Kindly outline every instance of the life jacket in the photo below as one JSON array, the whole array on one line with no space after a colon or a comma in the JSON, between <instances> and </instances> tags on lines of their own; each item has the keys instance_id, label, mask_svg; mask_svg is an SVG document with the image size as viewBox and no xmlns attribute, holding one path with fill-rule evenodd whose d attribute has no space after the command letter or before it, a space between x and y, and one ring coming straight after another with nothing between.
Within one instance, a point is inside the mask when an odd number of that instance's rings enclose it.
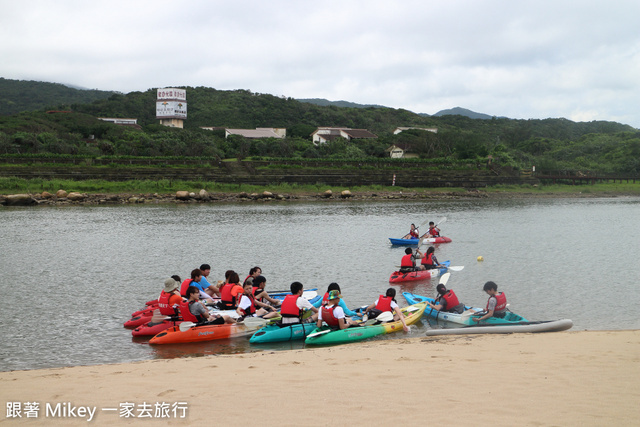
<instances>
[{"instance_id":1,"label":"life jacket","mask_svg":"<svg viewBox=\"0 0 640 427\"><path fill-rule=\"evenodd\" d=\"M415 267L415 262L412 254L407 254L402 257L401 262L401 268L414 267Z\"/></svg>"},{"instance_id":2,"label":"life jacket","mask_svg":"<svg viewBox=\"0 0 640 427\"><path fill-rule=\"evenodd\" d=\"M391 311L391 303L393 299L394 298L381 295L380 295L378 299L378 302L375 308L383 312L387 311Z\"/></svg>"},{"instance_id":3,"label":"life jacket","mask_svg":"<svg viewBox=\"0 0 640 427\"><path fill-rule=\"evenodd\" d=\"M256 311L255 304L255 297L251 294L252 295L247 295L245 294L250 301L250 305L249 307L245 309L241 309L242 313L243 311L243 316L249 316L253 315Z\"/></svg>"},{"instance_id":4,"label":"life jacket","mask_svg":"<svg viewBox=\"0 0 640 427\"><path fill-rule=\"evenodd\" d=\"M281 305L280 313L282 317L299 318L302 316L302 312L297 305L297 301L300 295L295 295L287 295L284 299Z\"/></svg>"},{"instance_id":5,"label":"life jacket","mask_svg":"<svg viewBox=\"0 0 640 427\"><path fill-rule=\"evenodd\" d=\"M503 312L506 308L507 303L506 296L504 292L502 292L498 294L489 298L486 308L487 312L489 309L489 302L492 298L496 298L496 305L494 309L494 313L499 312Z\"/></svg>"},{"instance_id":6,"label":"life jacket","mask_svg":"<svg viewBox=\"0 0 640 427\"><path fill-rule=\"evenodd\" d=\"M171 293L167 293L163 290L160 295L158 299L158 307L161 314L167 316L175 316L175 311L173 307L170 303L170 298L176 294Z\"/></svg>"},{"instance_id":7,"label":"life jacket","mask_svg":"<svg viewBox=\"0 0 640 427\"><path fill-rule=\"evenodd\" d=\"M263 291L260 287L253 287L252 289L252 293L254 297L257 297L257 295ZM257 300L261 302L265 302L264 299L264 298L259 299L259 300L256 298L256 300Z\"/></svg>"},{"instance_id":8,"label":"life jacket","mask_svg":"<svg viewBox=\"0 0 640 427\"><path fill-rule=\"evenodd\" d=\"M326 306L328 302L328 300L329 292L326 292L323 297L321 304L321 306Z\"/></svg>"},{"instance_id":9,"label":"life jacket","mask_svg":"<svg viewBox=\"0 0 640 427\"><path fill-rule=\"evenodd\" d=\"M439 231L434 227L429 229L429 234L433 237L435 237L440 236Z\"/></svg>"},{"instance_id":10,"label":"life jacket","mask_svg":"<svg viewBox=\"0 0 640 427\"><path fill-rule=\"evenodd\" d=\"M182 297L188 298L186 294L186 291L193 281L193 279L185 279L182 283L180 289L180 293Z\"/></svg>"},{"instance_id":11,"label":"life jacket","mask_svg":"<svg viewBox=\"0 0 640 427\"><path fill-rule=\"evenodd\" d=\"M418 238L419 236L419 234L417 230L411 230L409 233L412 238Z\"/></svg>"},{"instance_id":12,"label":"life jacket","mask_svg":"<svg viewBox=\"0 0 640 427\"><path fill-rule=\"evenodd\" d=\"M335 319L333 312L337 305L335 305L329 308L325 306L322 309L322 320L331 328L339 328L339 321L336 317Z\"/></svg>"},{"instance_id":13,"label":"life jacket","mask_svg":"<svg viewBox=\"0 0 640 427\"><path fill-rule=\"evenodd\" d=\"M200 321L190 312L190 307L189 309L190 304L188 301L184 300L180 303L179 308L180 312L183 320L186 321L197 323Z\"/></svg>"},{"instance_id":14,"label":"life jacket","mask_svg":"<svg viewBox=\"0 0 640 427\"><path fill-rule=\"evenodd\" d=\"M235 286L239 286L239 285L228 283L229 284L224 284L220 290L221 294L221 301L224 306L231 308L236 308L238 303L237 299L237 295L233 297L231 292Z\"/></svg>"},{"instance_id":15,"label":"life jacket","mask_svg":"<svg viewBox=\"0 0 640 427\"><path fill-rule=\"evenodd\" d=\"M426 256L422 259L421 265L433 265L433 261L432 258L434 253L433 252Z\"/></svg>"},{"instance_id":16,"label":"life jacket","mask_svg":"<svg viewBox=\"0 0 640 427\"><path fill-rule=\"evenodd\" d=\"M446 309L447 311L452 310L452 309L460 304L458 299L456 295L452 290L448 290L442 297L443 300L446 301Z\"/></svg>"}]
</instances>

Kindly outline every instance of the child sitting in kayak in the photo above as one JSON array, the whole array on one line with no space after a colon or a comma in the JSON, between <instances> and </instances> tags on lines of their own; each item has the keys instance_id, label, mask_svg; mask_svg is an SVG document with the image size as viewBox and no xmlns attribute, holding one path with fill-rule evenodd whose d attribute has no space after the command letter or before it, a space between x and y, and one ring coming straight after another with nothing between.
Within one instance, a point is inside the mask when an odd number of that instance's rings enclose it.
<instances>
[{"instance_id":1,"label":"child sitting in kayak","mask_svg":"<svg viewBox=\"0 0 640 427\"><path fill-rule=\"evenodd\" d=\"M321 328L325 322L331 329L345 329L351 326L359 326L358 323L346 317L344 311L339 305L341 296L339 291L335 290L329 291L328 299L328 303L319 310L317 324L317 328Z\"/></svg>"},{"instance_id":2,"label":"child sitting in kayak","mask_svg":"<svg viewBox=\"0 0 640 427\"><path fill-rule=\"evenodd\" d=\"M418 229L416 228L415 224L412 223L410 227L410 229L409 233L402 237L402 239L418 239L419 233Z\"/></svg>"},{"instance_id":3,"label":"child sitting in kayak","mask_svg":"<svg viewBox=\"0 0 640 427\"><path fill-rule=\"evenodd\" d=\"M253 317L261 317L266 319L270 318L277 317L278 313L276 309L268 305L256 300L253 294L253 285L248 281L243 288L243 293L240 299L240 301L236 310L241 318L252 316Z\"/></svg>"},{"instance_id":4,"label":"child sitting in kayak","mask_svg":"<svg viewBox=\"0 0 640 427\"><path fill-rule=\"evenodd\" d=\"M437 311L447 312L461 314L464 312L464 304L460 303L456 295L453 290L447 290L444 284L440 283L436 289L439 295L435 300L435 304L431 304L430 302L427 302L428 306Z\"/></svg>"},{"instance_id":5,"label":"child sitting in kayak","mask_svg":"<svg viewBox=\"0 0 640 427\"><path fill-rule=\"evenodd\" d=\"M328 297L330 292L334 290L338 291L338 293L341 293L341 289L338 283L332 282L328 287L327 291L322 299L315 302L313 305L316 308L320 308L328 303ZM346 303L341 297L339 301L339 305L344 312L346 316L362 316L357 313L349 309Z\"/></svg>"},{"instance_id":6,"label":"child sitting in kayak","mask_svg":"<svg viewBox=\"0 0 640 427\"><path fill-rule=\"evenodd\" d=\"M210 314L206 307L200 301L200 291L198 287L194 286L189 286L187 289L189 311L196 319L198 323L203 323L217 325L215 324L234 323L236 322L227 315L216 315Z\"/></svg>"},{"instance_id":7,"label":"child sitting in kayak","mask_svg":"<svg viewBox=\"0 0 640 427\"><path fill-rule=\"evenodd\" d=\"M414 254L411 248L405 248L405 255L401 258L400 273L404 273L416 271L416 265L415 260L423 257L421 253L418 248Z\"/></svg>"},{"instance_id":8,"label":"child sitting in kayak","mask_svg":"<svg viewBox=\"0 0 640 427\"><path fill-rule=\"evenodd\" d=\"M281 325L287 325L305 322L313 322L317 321L318 314L318 309L311 304L307 299L303 297L304 288L302 282L293 282L290 286L291 295L287 295L284 299L281 305ZM303 320L303 314L305 310L311 310L314 314L308 319Z\"/></svg>"},{"instance_id":9,"label":"child sitting in kayak","mask_svg":"<svg viewBox=\"0 0 640 427\"><path fill-rule=\"evenodd\" d=\"M429 230L420 237L423 238L428 238L439 237L440 235L440 230L435 224L432 220L430 223L429 221Z\"/></svg>"},{"instance_id":10,"label":"child sitting in kayak","mask_svg":"<svg viewBox=\"0 0 640 427\"><path fill-rule=\"evenodd\" d=\"M472 321L478 322L493 317L503 318L507 311L507 302L505 294L497 291L497 285L492 281L487 281L484 286L483 289L489 296L485 312L475 313L481 317L472 317Z\"/></svg>"},{"instance_id":11,"label":"child sitting in kayak","mask_svg":"<svg viewBox=\"0 0 640 427\"><path fill-rule=\"evenodd\" d=\"M437 268L444 267L444 265L440 264L437 259L435 255L435 248L431 245L427 250L427 251L424 255L422 254L416 255L416 259L422 259L419 269L422 270L436 269Z\"/></svg>"},{"instance_id":12,"label":"child sitting in kayak","mask_svg":"<svg viewBox=\"0 0 640 427\"><path fill-rule=\"evenodd\" d=\"M370 318L375 318L384 312L388 311L394 313L394 320L396 321L400 320L402 322L404 331L409 333L409 327L406 325L405 318L395 299L396 294L396 290L392 288L388 288L384 296L380 295L378 299L364 310L365 314Z\"/></svg>"}]
</instances>

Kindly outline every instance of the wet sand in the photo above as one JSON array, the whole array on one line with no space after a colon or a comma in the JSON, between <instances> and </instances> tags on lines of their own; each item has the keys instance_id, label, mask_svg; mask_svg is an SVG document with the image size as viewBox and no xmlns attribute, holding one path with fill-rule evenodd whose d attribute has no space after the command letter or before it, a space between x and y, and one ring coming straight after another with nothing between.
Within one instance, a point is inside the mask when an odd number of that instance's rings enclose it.
<instances>
[{"instance_id":1,"label":"wet sand","mask_svg":"<svg viewBox=\"0 0 640 427\"><path fill-rule=\"evenodd\" d=\"M2 417L0 424L52 425L86 425L89 416L61 417L63 404L52 414L58 403L95 408L91 425L224 425L376 425L417 422L423 425L548 425L569 426L638 425L640 418L640 330L627 331L587 331L534 334L455 336L402 338L323 348L205 357L0 373L0 393L5 403L20 402L23 416L19 419ZM38 418L26 418L24 402L39 402ZM120 416L121 404L130 403L135 417L127 419ZM163 403L170 407L161 419ZM181 418L182 408L186 408L186 418ZM146 420L138 416L150 414Z\"/></svg>"}]
</instances>

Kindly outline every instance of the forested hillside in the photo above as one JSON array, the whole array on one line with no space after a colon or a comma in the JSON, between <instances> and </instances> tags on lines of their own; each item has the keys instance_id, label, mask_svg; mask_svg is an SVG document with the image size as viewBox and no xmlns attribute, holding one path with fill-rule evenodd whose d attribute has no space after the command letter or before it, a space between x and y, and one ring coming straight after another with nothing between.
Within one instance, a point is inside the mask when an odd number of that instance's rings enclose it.
<instances>
[{"instance_id":1,"label":"forested hillside","mask_svg":"<svg viewBox=\"0 0 640 427\"><path fill-rule=\"evenodd\" d=\"M31 81L11 80L0 77L0 115L5 115L14 114L25 111L31 111L45 109L60 109L75 103L88 103L111 96L115 92L96 90L84 90L74 89L61 84Z\"/></svg>"},{"instance_id":2,"label":"forested hillside","mask_svg":"<svg viewBox=\"0 0 640 427\"><path fill-rule=\"evenodd\" d=\"M88 103L59 104L60 109L74 112L48 114L42 111L0 117L0 154L30 154L47 153L98 156L216 156L222 158L244 158L253 156L291 158L359 158L388 156L386 149L393 144L404 146L423 159L445 159L449 161L473 159L484 162L490 154L496 163L516 168L529 169L535 164L537 170L637 174L640 170L640 131L629 126L613 122L598 121L577 123L565 119L517 120L503 118L477 119L456 115L449 115L424 117L406 110L380 107L358 108L321 106L266 94L259 94L246 90L223 91L204 87L187 87L188 116L184 129L173 129L160 126L155 118L155 90L118 94ZM367 129L378 135L376 140L338 140L315 147L309 136L319 126L338 126ZM287 139L250 140L239 137L224 139L224 131L202 131L201 126L240 128L283 127L287 129ZM142 130L122 127L97 120L100 116L137 118ZM393 136L393 130L400 126L439 128L437 134L413 129Z\"/></svg>"}]
</instances>

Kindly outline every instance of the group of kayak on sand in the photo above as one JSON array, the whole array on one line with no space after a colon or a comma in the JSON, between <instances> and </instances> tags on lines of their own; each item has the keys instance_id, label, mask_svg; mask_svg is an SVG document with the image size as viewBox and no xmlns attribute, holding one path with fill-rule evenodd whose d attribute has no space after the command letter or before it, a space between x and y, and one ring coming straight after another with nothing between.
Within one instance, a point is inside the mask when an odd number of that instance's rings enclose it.
<instances>
[{"instance_id":1,"label":"group of kayak on sand","mask_svg":"<svg viewBox=\"0 0 640 427\"><path fill-rule=\"evenodd\" d=\"M381 295L374 303L357 313L349 309L342 299L340 287L336 282L330 284L323 298L312 304L303 296L304 286L299 282L293 282L290 286L290 294L285 296L282 301L272 298L266 290L266 280L260 267L253 267L241 286L239 276L234 270L225 271L225 281L218 281L214 286L207 279L212 269L208 264L204 264L191 271L190 278L181 282L179 275L165 280L164 287L158 299L158 308L161 314L167 316L180 316L183 320L202 325L213 325L242 322L245 317L256 317L271 319L281 316L280 322L283 326L306 322L316 322L318 328L325 324L334 329L343 329L353 326L360 326L359 322L352 320L352 317L365 317L373 318L383 312L389 311L394 313L394 320L402 321L404 330L409 331L395 298L396 291L392 288L388 289L385 295ZM211 305L221 310L235 310L237 318L224 313L218 314L209 311L206 304ZM313 312L312 316L306 317L306 310Z\"/></svg>"}]
</instances>

